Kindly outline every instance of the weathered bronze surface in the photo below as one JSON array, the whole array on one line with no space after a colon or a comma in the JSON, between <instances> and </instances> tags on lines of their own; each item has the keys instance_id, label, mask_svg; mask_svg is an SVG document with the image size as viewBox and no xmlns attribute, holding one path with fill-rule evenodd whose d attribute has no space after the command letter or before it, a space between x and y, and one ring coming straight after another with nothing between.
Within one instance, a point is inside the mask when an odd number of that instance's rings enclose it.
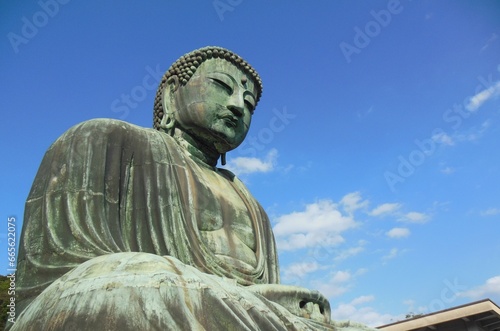
<instances>
[{"instance_id":1,"label":"weathered bronze surface","mask_svg":"<svg viewBox=\"0 0 500 331\"><path fill-rule=\"evenodd\" d=\"M78 124L62 135L49 149L43 159L27 201L18 262L19 310L24 310L11 330L334 330L334 324L330 322L330 304L319 292L279 284L279 272L275 242L266 213L241 182L231 172L215 167L219 158L242 143L248 131L254 109L260 97L262 86L257 73L238 56L221 48L211 47L195 51L178 60L164 76L155 101L154 129L143 128L117 120L97 119Z\"/></svg>"}]
</instances>

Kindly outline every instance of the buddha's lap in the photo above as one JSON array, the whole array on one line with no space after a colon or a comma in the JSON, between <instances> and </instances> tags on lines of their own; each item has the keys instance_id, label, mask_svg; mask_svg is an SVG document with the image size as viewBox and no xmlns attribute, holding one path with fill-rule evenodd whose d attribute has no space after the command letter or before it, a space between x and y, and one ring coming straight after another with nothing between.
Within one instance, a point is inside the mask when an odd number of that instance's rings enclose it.
<instances>
[{"instance_id":1,"label":"buddha's lap","mask_svg":"<svg viewBox=\"0 0 500 331\"><path fill-rule=\"evenodd\" d=\"M42 321L47 325L54 324L54 330L67 330L76 329L83 324L90 329L112 329L129 330L163 328L174 330L204 329L209 330L215 328L224 329L224 324L237 328L247 326L251 330L267 329L262 326L267 323L269 327L286 330L286 321L294 321L296 313L264 298L265 285L258 285L255 291L237 284L235 280L204 273L169 256L164 257L146 253L129 252L99 256L80 265L57 280L38 296L23 313L12 330L23 330L34 321ZM273 288L281 285L269 284Z\"/></svg>"}]
</instances>

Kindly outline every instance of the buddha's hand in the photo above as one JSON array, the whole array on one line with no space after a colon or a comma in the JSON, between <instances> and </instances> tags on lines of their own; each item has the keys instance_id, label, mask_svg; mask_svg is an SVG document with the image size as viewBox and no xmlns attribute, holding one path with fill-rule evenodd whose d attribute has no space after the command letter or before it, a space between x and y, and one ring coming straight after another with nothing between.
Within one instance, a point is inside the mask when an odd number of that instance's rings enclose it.
<instances>
[{"instance_id":1,"label":"buddha's hand","mask_svg":"<svg viewBox=\"0 0 500 331\"><path fill-rule=\"evenodd\" d=\"M271 301L279 304L295 315L324 323L330 323L331 317L331 311L329 302L322 294L317 291L309 290L301 287L277 284L261 284L257 285L248 286L248 290L249 290L259 294Z\"/></svg>"}]
</instances>

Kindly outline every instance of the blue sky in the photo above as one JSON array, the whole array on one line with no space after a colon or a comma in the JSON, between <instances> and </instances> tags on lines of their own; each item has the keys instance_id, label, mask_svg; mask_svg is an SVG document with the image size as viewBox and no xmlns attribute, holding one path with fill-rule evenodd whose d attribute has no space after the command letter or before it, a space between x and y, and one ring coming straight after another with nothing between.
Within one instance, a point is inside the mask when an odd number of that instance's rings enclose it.
<instances>
[{"instance_id":1,"label":"blue sky","mask_svg":"<svg viewBox=\"0 0 500 331\"><path fill-rule=\"evenodd\" d=\"M4 226L0 227L0 245L7 251L7 218L15 217L19 237L25 200L43 155L52 142L72 125L95 117L116 118L150 128L155 90L151 87L174 60L190 50L213 44L231 49L249 61L261 75L265 88L245 144L228 155L228 167L237 172L270 215L279 247L282 282L321 290L331 300L333 319L351 319L374 326L402 319L406 313L430 312L489 297L500 304L500 19L500 4L496 1L318 1L314 2L229 0L179 1L45 1L1 2L0 16L0 66L2 122L1 203ZM0 254L0 270L7 270L7 253Z\"/></svg>"}]
</instances>

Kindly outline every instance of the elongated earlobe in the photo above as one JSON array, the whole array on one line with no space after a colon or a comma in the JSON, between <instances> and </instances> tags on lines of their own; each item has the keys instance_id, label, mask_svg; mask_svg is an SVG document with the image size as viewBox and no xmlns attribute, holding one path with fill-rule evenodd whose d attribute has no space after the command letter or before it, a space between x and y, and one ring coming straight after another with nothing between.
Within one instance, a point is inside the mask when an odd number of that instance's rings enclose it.
<instances>
[{"instance_id":1,"label":"elongated earlobe","mask_svg":"<svg viewBox=\"0 0 500 331\"><path fill-rule=\"evenodd\" d=\"M167 113L165 113L160 123L160 128L164 130L167 134L172 135L173 135L175 127L175 118L169 114Z\"/></svg>"},{"instance_id":2,"label":"elongated earlobe","mask_svg":"<svg viewBox=\"0 0 500 331\"><path fill-rule=\"evenodd\" d=\"M225 165L226 163L226 153L222 153L221 156L221 165Z\"/></svg>"},{"instance_id":3,"label":"elongated earlobe","mask_svg":"<svg viewBox=\"0 0 500 331\"><path fill-rule=\"evenodd\" d=\"M173 95L179 86L179 82L178 78L176 75L169 77L165 88L162 93L162 98L163 116L160 123L160 128L164 130L167 134L173 135L175 127L176 122L175 117L175 108L174 99Z\"/></svg>"}]
</instances>

